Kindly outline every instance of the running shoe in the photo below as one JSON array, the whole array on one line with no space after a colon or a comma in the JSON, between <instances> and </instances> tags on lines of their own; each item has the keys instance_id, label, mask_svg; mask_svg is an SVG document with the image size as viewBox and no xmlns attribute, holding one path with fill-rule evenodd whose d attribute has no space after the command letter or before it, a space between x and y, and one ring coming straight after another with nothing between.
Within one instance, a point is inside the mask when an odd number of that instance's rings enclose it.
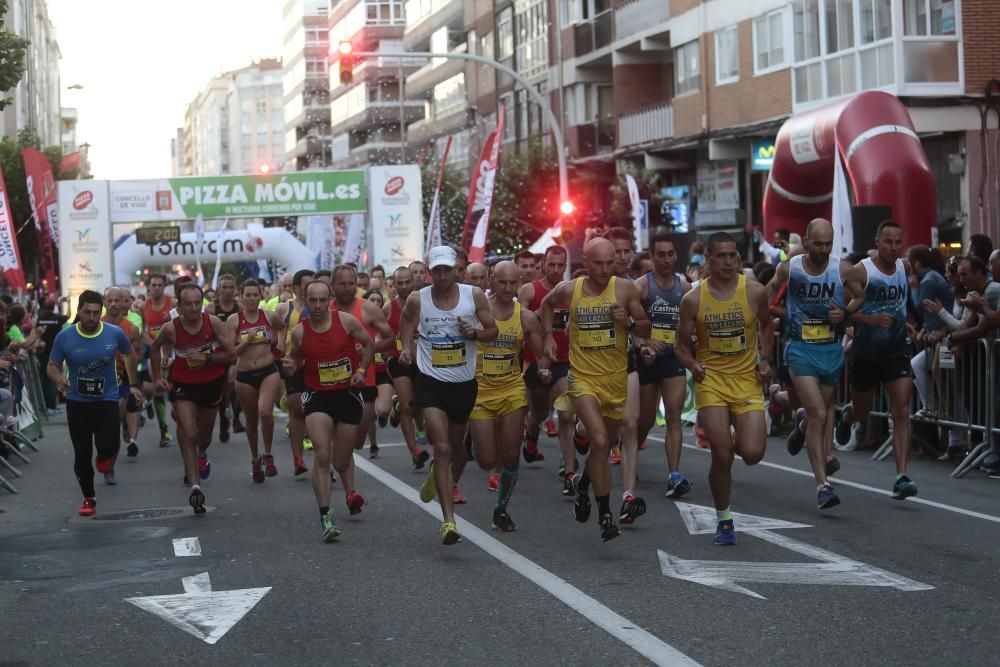
<instances>
[{"instance_id":1,"label":"running shoe","mask_svg":"<svg viewBox=\"0 0 1000 667\"><path fill-rule=\"evenodd\" d=\"M304 451L312 451L314 447L313 448L313 443L310 438L304 436L303 441L303 447Z\"/></svg>"},{"instance_id":2,"label":"running shoe","mask_svg":"<svg viewBox=\"0 0 1000 667\"><path fill-rule=\"evenodd\" d=\"M918 493L917 486L905 475L900 475L895 482L892 491L892 499L903 500L909 497L916 496Z\"/></svg>"},{"instance_id":3,"label":"running shoe","mask_svg":"<svg viewBox=\"0 0 1000 667\"><path fill-rule=\"evenodd\" d=\"M144 427L147 421L147 420L144 414L140 412L139 415L138 425L140 429Z\"/></svg>"},{"instance_id":4,"label":"running shoe","mask_svg":"<svg viewBox=\"0 0 1000 667\"><path fill-rule=\"evenodd\" d=\"M545 426L546 434L549 438L555 438L558 434L558 429L556 424L553 418L549 417L545 422Z\"/></svg>"},{"instance_id":5,"label":"running shoe","mask_svg":"<svg viewBox=\"0 0 1000 667\"><path fill-rule=\"evenodd\" d=\"M294 463L295 470L294 472L295 476L299 476L309 471L304 462L304 459L300 458L295 458Z\"/></svg>"},{"instance_id":6,"label":"running shoe","mask_svg":"<svg viewBox=\"0 0 1000 667\"><path fill-rule=\"evenodd\" d=\"M434 464L435 463L431 462L427 477L421 487L419 494L420 500L425 503L431 502L437 496L437 489L435 477Z\"/></svg>"},{"instance_id":7,"label":"running shoe","mask_svg":"<svg viewBox=\"0 0 1000 667\"><path fill-rule=\"evenodd\" d=\"M272 477L277 476L278 472L274 462L274 458L273 454L264 454L263 457L264 470L267 477Z\"/></svg>"},{"instance_id":8,"label":"running shoe","mask_svg":"<svg viewBox=\"0 0 1000 667\"><path fill-rule=\"evenodd\" d=\"M161 429L159 446L162 448L167 447L172 440L172 436L168 428L164 425Z\"/></svg>"},{"instance_id":9,"label":"running shoe","mask_svg":"<svg viewBox=\"0 0 1000 667\"><path fill-rule=\"evenodd\" d=\"M457 505L464 504L468 502L466 498L462 495L459 488L456 483L453 487L452 494L453 504Z\"/></svg>"},{"instance_id":10,"label":"running shoe","mask_svg":"<svg viewBox=\"0 0 1000 667\"><path fill-rule=\"evenodd\" d=\"M516 530L516 526L506 511L499 508L494 509L492 521L492 528L501 532L513 532Z\"/></svg>"},{"instance_id":11,"label":"running shoe","mask_svg":"<svg viewBox=\"0 0 1000 667\"><path fill-rule=\"evenodd\" d=\"M588 492L582 492L577 489L576 499L574 506L574 513L577 522L584 523L589 520L591 513L591 503Z\"/></svg>"},{"instance_id":12,"label":"running shoe","mask_svg":"<svg viewBox=\"0 0 1000 667\"><path fill-rule=\"evenodd\" d=\"M321 526L322 530L321 535L323 542L328 543L332 543L343 533L337 528L332 511L331 511L321 516Z\"/></svg>"},{"instance_id":13,"label":"running shoe","mask_svg":"<svg viewBox=\"0 0 1000 667\"><path fill-rule=\"evenodd\" d=\"M145 403L145 412L147 419L151 420L155 418L154 404L152 400L146 400Z\"/></svg>"},{"instance_id":14,"label":"running shoe","mask_svg":"<svg viewBox=\"0 0 1000 667\"><path fill-rule=\"evenodd\" d=\"M611 449L610 456L610 463L613 465L620 465L622 460L621 451L620 447L616 446Z\"/></svg>"},{"instance_id":15,"label":"running shoe","mask_svg":"<svg viewBox=\"0 0 1000 667\"><path fill-rule=\"evenodd\" d=\"M201 452L199 456L199 475L201 479L207 479L211 473L211 463L208 458L207 452Z\"/></svg>"},{"instance_id":16,"label":"running shoe","mask_svg":"<svg viewBox=\"0 0 1000 667\"><path fill-rule=\"evenodd\" d=\"M818 492L818 509L828 509L837 506L841 502L832 485L826 482Z\"/></svg>"},{"instance_id":17,"label":"running shoe","mask_svg":"<svg viewBox=\"0 0 1000 667\"><path fill-rule=\"evenodd\" d=\"M602 541L605 542L609 541L619 536L620 532L611 515L609 514L605 514L600 517L599 522L600 532Z\"/></svg>"},{"instance_id":18,"label":"running shoe","mask_svg":"<svg viewBox=\"0 0 1000 667\"><path fill-rule=\"evenodd\" d=\"M573 497L576 493L574 486L574 473L569 473L565 478L563 483L563 487L561 493L565 497Z\"/></svg>"},{"instance_id":19,"label":"running shoe","mask_svg":"<svg viewBox=\"0 0 1000 667\"><path fill-rule=\"evenodd\" d=\"M419 445L427 445L426 439L426 435L425 431L417 429L416 434L416 443Z\"/></svg>"},{"instance_id":20,"label":"running shoe","mask_svg":"<svg viewBox=\"0 0 1000 667\"><path fill-rule=\"evenodd\" d=\"M239 418L240 417L235 417L232 421L232 432L236 434L241 434L246 431L245 427Z\"/></svg>"},{"instance_id":21,"label":"running shoe","mask_svg":"<svg viewBox=\"0 0 1000 667\"><path fill-rule=\"evenodd\" d=\"M859 431L861 426L860 423L856 423L850 426L849 435L844 444L841 444L841 438L835 438L834 447L837 451L844 452L852 452L857 450L859 442Z\"/></svg>"},{"instance_id":22,"label":"running shoe","mask_svg":"<svg viewBox=\"0 0 1000 667\"><path fill-rule=\"evenodd\" d=\"M489 475L488 480L488 490L494 492L498 490L500 474L495 472Z\"/></svg>"},{"instance_id":23,"label":"running shoe","mask_svg":"<svg viewBox=\"0 0 1000 667\"><path fill-rule=\"evenodd\" d=\"M452 545L461 541L461 537L457 531L457 525L453 522L443 522L440 529L442 537L442 543L445 545Z\"/></svg>"},{"instance_id":24,"label":"running shoe","mask_svg":"<svg viewBox=\"0 0 1000 667\"><path fill-rule=\"evenodd\" d=\"M717 528L714 539L714 544L722 546L731 546L737 543L733 519L718 522Z\"/></svg>"},{"instance_id":25,"label":"running shoe","mask_svg":"<svg viewBox=\"0 0 1000 667\"><path fill-rule=\"evenodd\" d=\"M643 441L639 443L638 448L639 451L643 451L647 449L647 444L646 440L643 440Z\"/></svg>"},{"instance_id":26,"label":"running shoe","mask_svg":"<svg viewBox=\"0 0 1000 667\"><path fill-rule=\"evenodd\" d=\"M527 463L531 463L544 460L544 455L538 448L537 439L526 439L525 443L522 447L522 452L524 459Z\"/></svg>"},{"instance_id":27,"label":"running shoe","mask_svg":"<svg viewBox=\"0 0 1000 667\"><path fill-rule=\"evenodd\" d=\"M355 515L361 513L363 505L366 503L362 495L354 490L346 495L346 502L351 515Z\"/></svg>"},{"instance_id":28,"label":"running shoe","mask_svg":"<svg viewBox=\"0 0 1000 667\"><path fill-rule=\"evenodd\" d=\"M371 460L377 459L379 456L380 449L378 445L374 443L370 444L370 449L368 458Z\"/></svg>"},{"instance_id":29,"label":"running shoe","mask_svg":"<svg viewBox=\"0 0 1000 667\"><path fill-rule=\"evenodd\" d=\"M96 513L96 499L92 497L85 497L81 506L78 512L79 516L87 517L92 516Z\"/></svg>"},{"instance_id":30,"label":"running shoe","mask_svg":"<svg viewBox=\"0 0 1000 667\"><path fill-rule=\"evenodd\" d=\"M581 455L585 455L589 452L590 444L588 439L579 433L578 429L574 429L573 442L577 452Z\"/></svg>"},{"instance_id":31,"label":"running shoe","mask_svg":"<svg viewBox=\"0 0 1000 667\"><path fill-rule=\"evenodd\" d=\"M102 473L106 473L113 472L114 466L114 458L104 458L106 459L97 458L95 461L95 467L98 472Z\"/></svg>"},{"instance_id":32,"label":"running shoe","mask_svg":"<svg viewBox=\"0 0 1000 667\"><path fill-rule=\"evenodd\" d=\"M827 476L831 476L840 470L841 466L839 461L836 457L832 457L826 461L825 466L825 472Z\"/></svg>"},{"instance_id":33,"label":"running shoe","mask_svg":"<svg viewBox=\"0 0 1000 667\"><path fill-rule=\"evenodd\" d=\"M619 522L624 525L630 525L646 511L646 505L643 499L630 494L623 500L620 512Z\"/></svg>"},{"instance_id":34,"label":"running shoe","mask_svg":"<svg viewBox=\"0 0 1000 667\"><path fill-rule=\"evenodd\" d=\"M195 514L203 514L206 512L205 503L205 496L199 485L195 485L191 489L189 497L189 503L192 507Z\"/></svg>"},{"instance_id":35,"label":"running shoe","mask_svg":"<svg viewBox=\"0 0 1000 667\"><path fill-rule=\"evenodd\" d=\"M401 422L401 416L399 412L399 401L398 396L393 396L389 420L390 425L394 428L398 427Z\"/></svg>"},{"instance_id":36,"label":"running shoe","mask_svg":"<svg viewBox=\"0 0 1000 667\"><path fill-rule=\"evenodd\" d=\"M254 483L263 483L266 478L262 463L262 456L257 460L252 462L252 478Z\"/></svg>"},{"instance_id":37,"label":"running shoe","mask_svg":"<svg viewBox=\"0 0 1000 667\"><path fill-rule=\"evenodd\" d=\"M794 456L798 454L804 446L805 442L805 424L806 412L804 408L799 408L795 413L793 429L786 442L788 453Z\"/></svg>"},{"instance_id":38,"label":"running shoe","mask_svg":"<svg viewBox=\"0 0 1000 667\"><path fill-rule=\"evenodd\" d=\"M221 443L227 443L230 439L230 430L231 422L228 416L224 414L221 418L220 423L220 433L219 438Z\"/></svg>"},{"instance_id":39,"label":"running shoe","mask_svg":"<svg viewBox=\"0 0 1000 667\"><path fill-rule=\"evenodd\" d=\"M115 486L118 482L113 469L110 472L104 473L105 484L108 486Z\"/></svg>"},{"instance_id":40,"label":"running shoe","mask_svg":"<svg viewBox=\"0 0 1000 667\"><path fill-rule=\"evenodd\" d=\"M430 459L430 454L425 450L421 448L417 448L416 453L412 455L412 461L415 471L419 471L423 469L425 464Z\"/></svg>"},{"instance_id":41,"label":"running shoe","mask_svg":"<svg viewBox=\"0 0 1000 667\"><path fill-rule=\"evenodd\" d=\"M679 499L690 491L692 486L690 482L679 472L671 472L669 476L665 496L670 498Z\"/></svg>"},{"instance_id":42,"label":"running shoe","mask_svg":"<svg viewBox=\"0 0 1000 667\"><path fill-rule=\"evenodd\" d=\"M834 435L836 444L846 445L851 437L853 429L853 409L851 405L847 405L841 412L835 427Z\"/></svg>"}]
</instances>

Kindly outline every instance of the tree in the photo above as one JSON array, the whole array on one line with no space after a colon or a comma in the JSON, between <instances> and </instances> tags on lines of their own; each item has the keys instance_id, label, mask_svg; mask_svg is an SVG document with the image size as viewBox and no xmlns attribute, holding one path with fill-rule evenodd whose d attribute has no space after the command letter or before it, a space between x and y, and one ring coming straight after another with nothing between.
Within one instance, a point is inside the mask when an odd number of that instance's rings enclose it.
<instances>
[{"instance_id":1,"label":"tree","mask_svg":"<svg viewBox=\"0 0 1000 667\"><path fill-rule=\"evenodd\" d=\"M26 68L25 59L29 41L18 36L4 27L4 18L7 14L8 6L7 0L0 0L0 95L4 95L0 100L0 112L10 103L10 99L5 94L17 86L24 74Z\"/></svg>"},{"instance_id":2,"label":"tree","mask_svg":"<svg viewBox=\"0 0 1000 667\"><path fill-rule=\"evenodd\" d=\"M461 239L467 205L467 184L454 166L446 166L442 185L439 205L441 226L441 236L444 243L458 243ZM441 163L428 163L423 167L421 180L422 186L423 222L425 229L430 216L436 184Z\"/></svg>"}]
</instances>

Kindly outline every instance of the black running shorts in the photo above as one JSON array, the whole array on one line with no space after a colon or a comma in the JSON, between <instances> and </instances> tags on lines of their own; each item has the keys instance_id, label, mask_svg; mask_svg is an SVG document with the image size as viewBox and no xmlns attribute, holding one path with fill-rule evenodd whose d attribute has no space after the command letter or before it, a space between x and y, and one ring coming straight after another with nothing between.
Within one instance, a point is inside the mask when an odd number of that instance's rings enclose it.
<instances>
[{"instance_id":1,"label":"black running shorts","mask_svg":"<svg viewBox=\"0 0 1000 667\"><path fill-rule=\"evenodd\" d=\"M342 389L338 390L316 391L306 390L302 392L301 400L305 416L315 413L324 413L331 417L335 424L341 424L358 425L362 420L364 403L360 394L353 390Z\"/></svg>"},{"instance_id":2,"label":"black running shorts","mask_svg":"<svg viewBox=\"0 0 1000 667\"><path fill-rule=\"evenodd\" d=\"M475 379L464 382L445 382L431 377L422 373L418 373L415 383L414 397L411 401L411 407L418 408L429 408L443 410L451 424L463 424L467 422L475 404L478 389L478 385Z\"/></svg>"}]
</instances>

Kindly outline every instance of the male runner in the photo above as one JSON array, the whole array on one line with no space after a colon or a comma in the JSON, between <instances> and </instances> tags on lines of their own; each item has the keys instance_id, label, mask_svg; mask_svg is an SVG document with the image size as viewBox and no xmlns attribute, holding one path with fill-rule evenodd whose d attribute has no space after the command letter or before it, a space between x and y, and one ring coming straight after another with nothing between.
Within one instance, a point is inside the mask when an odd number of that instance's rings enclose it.
<instances>
[{"instance_id":1,"label":"male runner","mask_svg":"<svg viewBox=\"0 0 1000 667\"><path fill-rule=\"evenodd\" d=\"M116 354L116 365L120 395L119 400L119 422L124 424L127 437L127 457L137 457L139 450L136 440L138 432L138 414L143 403L134 399L126 373L126 360L121 354ZM112 286L105 291L104 298L105 315L100 320L116 326L122 330L131 342L137 355L141 349L140 332L125 316L126 290ZM106 481L113 485L115 481L114 476L106 477Z\"/></svg>"},{"instance_id":2,"label":"male runner","mask_svg":"<svg viewBox=\"0 0 1000 667\"><path fill-rule=\"evenodd\" d=\"M687 345L674 346L675 356L692 374L696 383L696 404L711 450L709 481L716 510L718 523L714 541L718 545L735 545L736 538L730 502L734 450L747 465L754 465L762 459L766 445L766 434L762 385L772 375L773 333L766 288L756 281L748 281L741 270L740 257L735 240L724 231L710 235L707 245L708 277L682 298L677 339L686 341L697 335L697 359ZM730 429L730 425L735 426L735 438Z\"/></svg>"},{"instance_id":3,"label":"male runner","mask_svg":"<svg viewBox=\"0 0 1000 667\"><path fill-rule=\"evenodd\" d=\"M96 291L86 290L79 297L77 312L78 323L57 333L46 369L47 376L67 398L66 407L67 422L74 451L74 468L84 499L78 512L80 516L93 516L96 511L94 471L91 461L95 447L97 452L96 465L98 471L114 478L114 463L120 446L118 437L119 411L119 390L115 354L123 355L131 394L136 401L141 401L142 395L138 388L137 357L133 344L121 330L113 325L101 322L102 298ZM69 379L63 373L64 361L69 369Z\"/></svg>"},{"instance_id":4,"label":"male runner","mask_svg":"<svg viewBox=\"0 0 1000 667\"><path fill-rule=\"evenodd\" d=\"M601 540L608 541L620 535L610 509L611 478L609 464L610 446L617 438L625 408L628 363L627 338L629 329L641 337L649 337L650 326L634 283L614 277L615 247L609 240L599 238L590 240L584 250L589 271L588 276L560 283L544 298L541 305L541 326L546 336L545 353L551 359L558 359L558 346L553 333L555 307L567 303L569 311L568 333L569 353L568 394L575 412L587 430L591 452L586 461L584 473L575 480L577 495L574 511L578 522L585 523L591 515L589 488L592 481L599 512ZM626 509L634 519L646 509L639 498Z\"/></svg>"},{"instance_id":5,"label":"male runner","mask_svg":"<svg viewBox=\"0 0 1000 667\"><path fill-rule=\"evenodd\" d=\"M487 293L489 288L488 281L488 277L489 273L487 268L483 263L471 263L467 266L466 273L466 283L472 286L477 287Z\"/></svg>"},{"instance_id":6,"label":"male runner","mask_svg":"<svg viewBox=\"0 0 1000 667\"><path fill-rule=\"evenodd\" d=\"M149 276L148 287L148 293L144 306L143 317L144 327L142 340L147 349L157 337L163 325L171 319L170 312L175 304L171 296L164 294L166 282L166 276L159 273L154 273ZM150 398L160 430L160 447L166 447L171 439L171 435L166 420L166 408L164 396L160 395L154 395ZM152 375L147 363L144 372L145 379L152 382Z\"/></svg>"},{"instance_id":7,"label":"male runner","mask_svg":"<svg viewBox=\"0 0 1000 667\"><path fill-rule=\"evenodd\" d=\"M692 288L687 280L676 271L677 253L672 236L662 232L652 238L652 254L653 270L635 280L645 310L651 322L651 338L640 342L641 361L638 365L638 379L640 386L640 411L637 440L643 442L655 423L660 395L662 396L667 418L667 435L664 445L669 472L665 496L677 499L690 491L691 483L679 472L682 447L682 432L681 413L686 395L686 371L674 352L680 316L680 304L683 297ZM624 469L629 466L630 460L626 459ZM632 463L632 480L635 474Z\"/></svg>"},{"instance_id":8,"label":"male runner","mask_svg":"<svg viewBox=\"0 0 1000 667\"><path fill-rule=\"evenodd\" d=\"M637 370L638 366L634 346L634 337L630 335L628 341L628 367L627 398L619 434L619 443L613 443L610 458L611 463L620 465L623 461L622 474L626 497L634 486L638 452L638 423L640 407L640 386ZM635 255L632 232L621 227L615 227L606 231L602 236L613 244L615 249L614 275L619 278L631 280L635 278L630 272Z\"/></svg>"},{"instance_id":9,"label":"male runner","mask_svg":"<svg viewBox=\"0 0 1000 667\"><path fill-rule=\"evenodd\" d=\"M341 533L336 525L331 507L331 479L328 473L331 463L344 477L350 468L363 410L363 400L358 391L364 386L368 368L372 365L374 354L371 341L363 325L354 316L332 309L330 287L321 281L311 281L306 288L308 316L297 325L291 336L291 349L284 363L287 372L291 375L302 373L306 390L302 394L302 404L306 414L306 423L314 444L313 488L320 514L323 541L332 543ZM349 507L364 505L364 499L354 491L355 498L348 498Z\"/></svg>"},{"instance_id":10,"label":"male runner","mask_svg":"<svg viewBox=\"0 0 1000 667\"><path fill-rule=\"evenodd\" d=\"M482 469L492 471L500 464L496 506L493 514L492 527L503 532L512 532L517 528L506 510L517 480L521 441L527 405L525 384L520 371L522 350L527 341L541 358L538 375L545 380L550 380L548 360L542 353L543 342L536 315L514 300L522 273L514 262L504 261L497 265L495 272L495 292L489 301L499 334L493 342L477 346L476 377L478 389L475 405L469 418L476 460Z\"/></svg>"},{"instance_id":11,"label":"male runner","mask_svg":"<svg viewBox=\"0 0 1000 667\"><path fill-rule=\"evenodd\" d=\"M305 416L302 405L301 394L305 390L304 375L300 370L290 375L285 373L284 378L288 419L288 432L294 459L299 460L303 458L305 431ZM280 305L278 315L285 324L286 334L285 355L289 355L291 348L291 334L302 318L309 316L305 300L305 290L315 274L311 269L303 269L294 273L292 281L293 299Z\"/></svg>"},{"instance_id":12,"label":"male runner","mask_svg":"<svg viewBox=\"0 0 1000 667\"><path fill-rule=\"evenodd\" d=\"M788 441L789 452L794 456L805 446L816 479L819 509L830 509L841 502L827 478L827 461L833 449L832 432L835 419L834 394L845 360L842 342L846 307L854 309L860 306L861 300L856 298L848 307L845 298L845 285L851 278L852 266L847 262L831 259L834 237L833 225L828 221L818 217L810 222L806 231L805 244L806 254L796 255L780 264L768 286L769 303L777 298L780 287L787 281L786 300L786 315L784 319L785 356L793 386L804 408L796 414L796 427ZM864 291L856 286L852 292Z\"/></svg>"},{"instance_id":13,"label":"male runner","mask_svg":"<svg viewBox=\"0 0 1000 667\"><path fill-rule=\"evenodd\" d=\"M456 283L456 266L458 259L455 250L446 246L435 246L427 255L433 281L432 285L410 294L405 304L400 326L403 347L398 361L403 365L416 364L418 369L412 406L422 408L434 454L430 472L420 491L421 501L428 502L438 495L443 517L441 531L443 544L450 545L460 541L454 515L451 452L463 447L468 419L476 401L477 385L475 377L477 341L490 342L496 338L498 331L488 302L481 289ZM419 330L415 359L413 347L414 328Z\"/></svg>"},{"instance_id":14,"label":"male runner","mask_svg":"<svg viewBox=\"0 0 1000 667\"><path fill-rule=\"evenodd\" d=\"M425 263L421 261L413 261L408 266L412 276L413 291L419 290L426 286L428 275Z\"/></svg>"},{"instance_id":15,"label":"male runner","mask_svg":"<svg viewBox=\"0 0 1000 667\"><path fill-rule=\"evenodd\" d=\"M239 417L241 409L235 390L235 364L226 368L225 399L219 408L220 428L220 442L225 443L230 440L230 426L234 433L243 433L244 429ZM212 313L225 324L230 315L238 313L240 309L236 299L237 284L235 278L230 274L224 274L219 277L216 298ZM227 412L232 409L232 420Z\"/></svg>"},{"instance_id":16,"label":"male runner","mask_svg":"<svg viewBox=\"0 0 1000 667\"><path fill-rule=\"evenodd\" d=\"M150 350L150 371L159 391L169 391L178 426L178 439L185 471L185 484L191 484L189 501L196 515L205 513L205 496L198 479L207 479L211 472L211 465L207 455L219 406L224 398L225 366L235 361L233 342L225 326L218 318L203 311L203 290L194 283L185 283L179 289L180 315L162 327ZM175 357L170 367L170 381L162 377L161 349L166 344L174 349Z\"/></svg>"},{"instance_id":17,"label":"male runner","mask_svg":"<svg viewBox=\"0 0 1000 667\"><path fill-rule=\"evenodd\" d=\"M847 313L854 325L854 339L851 352L850 371L852 402L841 418L848 423L857 423L858 437L862 437L876 390L880 384L884 386L889 399L893 430L892 434L897 474L892 490L892 498L900 500L917 495L917 486L906 476L910 443L910 405L913 388L910 360L911 342L907 334L908 266L901 258L903 247L903 230L897 222L885 219L877 228L874 257L867 257L853 267L849 275L852 303L863 300L863 304Z\"/></svg>"},{"instance_id":18,"label":"male runner","mask_svg":"<svg viewBox=\"0 0 1000 667\"><path fill-rule=\"evenodd\" d=\"M402 433L415 470L422 470L430 456L428 452L416 445L416 428L411 404L414 394L413 382L416 377L416 367L412 365L403 365L399 363L399 353L402 348L400 326L404 305L413 290L413 278L410 269L400 266L392 275L397 295L382 308L384 314L397 342L395 348L389 351L386 367L396 393L396 400L394 404L394 416L391 421L393 426L399 426Z\"/></svg>"},{"instance_id":19,"label":"male runner","mask_svg":"<svg viewBox=\"0 0 1000 667\"><path fill-rule=\"evenodd\" d=\"M535 266L536 262L534 253L529 250L523 250L515 255L515 261L520 273L520 286L526 285L534 282Z\"/></svg>"}]
</instances>

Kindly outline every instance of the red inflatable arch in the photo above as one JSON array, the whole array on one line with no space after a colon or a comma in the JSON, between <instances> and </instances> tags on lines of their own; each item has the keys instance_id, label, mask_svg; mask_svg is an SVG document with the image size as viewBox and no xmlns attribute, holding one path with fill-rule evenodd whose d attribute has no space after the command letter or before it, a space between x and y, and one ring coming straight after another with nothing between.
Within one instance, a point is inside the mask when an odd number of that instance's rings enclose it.
<instances>
[{"instance_id":1,"label":"red inflatable arch","mask_svg":"<svg viewBox=\"0 0 1000 667\"><path fill-rule=\"evenodd\" d=\"M892 217L903 226L906 246L931 243L931 230L936 224L936 186L924 150L904 106L895 96L881 92L865 92L847 100L793 116L785 122L777 136L776 149L763 204L764 227L768 239L778 227L804 235L806 224L815 217L831 217L835 150L843 157L847 176L852 184L857 205L891 205Z\"/></svg>"}]
</instances>

